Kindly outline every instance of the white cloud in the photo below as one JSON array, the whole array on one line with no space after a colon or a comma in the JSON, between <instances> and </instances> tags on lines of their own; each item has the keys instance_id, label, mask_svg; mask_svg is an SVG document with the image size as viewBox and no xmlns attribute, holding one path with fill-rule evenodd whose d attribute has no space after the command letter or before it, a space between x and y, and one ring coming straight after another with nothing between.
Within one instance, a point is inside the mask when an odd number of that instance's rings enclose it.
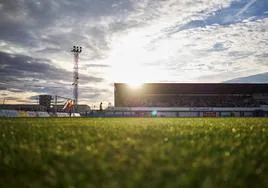
<instances>
[{"instance_id":1,"label":"white cloud","mask_svg":"<svg viewBox=\"0 0 268 188\"><path fill-rule=\"evenodd\" d=\"M247 11L247 10L252 4L256 2L256 0L250 0L249 3L248 3L234 16L237 17L242 14L246 11Z\"/></svg>"},{"instance_id":2,"label":"white cloud","mask_svg":"<svg viewBox=\"0 0 268 188\"><path fill-rule=\"evenodd\" d=\"M208 26L204 28L197 28L186 30L176 33L171 36L165 36L163 29L158 32L158 34L162 32L162 38L153 37L156 31L150 28L156 28L158 25L148 26L130 31L119 40L113 41L116 45L112 47L112 50L108 60L115 69L112 71L117 79L124 81L133 80L133 74L128 74L134 71L138 72L139 78L148 81L159 81L163 80L176 81L190 81L202 76L223 73L230 71L235 71L237 77L241 75L239 72L246 72L249 74L253 74L268 70L267 64L262 62L267 62L267 53L268 39L266 27L268 19L264 19L253 21L240 23L221 26L221 25ZM216 43L223 45L221 50L213 49ZM143 75L140 67L148 72L153 73ZM155 71L152 66L159 68ZM167 75L162 73L167 71ZM163 26L160 21L159 25ZM120 72L124 72L122 75Z\"/></svg>"}]
</instances>

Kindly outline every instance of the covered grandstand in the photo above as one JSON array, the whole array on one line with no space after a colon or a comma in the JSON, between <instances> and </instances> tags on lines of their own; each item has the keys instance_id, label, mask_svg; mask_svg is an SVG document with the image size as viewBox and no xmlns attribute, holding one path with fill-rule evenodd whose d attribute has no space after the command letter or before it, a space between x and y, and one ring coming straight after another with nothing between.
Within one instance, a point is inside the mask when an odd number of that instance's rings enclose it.
<instances>
[{"instance_id":1,"label":"covered grandstand","mask_svg":"<svg viewBox=\"0 0 268 188\"><path fill-rule=\"evenodd\" d=\"M217 83L148 83L135 88L123 83L115 83L114 101L116 113L122 112L124 114L128 114L135 115L139 114L146 115L156 114L156 116L174 116L178 117L185 116L245 116L268 116L268 84L249 84Z\"/></svg>"}]
</instances>

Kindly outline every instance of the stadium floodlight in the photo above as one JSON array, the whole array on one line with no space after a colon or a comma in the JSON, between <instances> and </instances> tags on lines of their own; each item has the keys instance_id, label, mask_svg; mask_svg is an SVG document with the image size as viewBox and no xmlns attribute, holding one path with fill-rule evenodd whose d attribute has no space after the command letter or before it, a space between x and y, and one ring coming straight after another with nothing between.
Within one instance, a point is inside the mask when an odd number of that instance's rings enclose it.
<instances>
[{"instance_id":1,"label":"stadium floodlight","mask_svg":"<svg viewBox=\"0 0 268 188\"><path fill-rule=\"evenodd\" d=\"M74 101L74 112L77 112L78 98L78 78L79 80L78 71L78 63L79 55L82 51L82 47L80 46L73 46L73 49L70 51L73 52L74 56L74 61L73 80L73 84L71 84L75 87L73 89Z\"/></svg>"}]
</instances>

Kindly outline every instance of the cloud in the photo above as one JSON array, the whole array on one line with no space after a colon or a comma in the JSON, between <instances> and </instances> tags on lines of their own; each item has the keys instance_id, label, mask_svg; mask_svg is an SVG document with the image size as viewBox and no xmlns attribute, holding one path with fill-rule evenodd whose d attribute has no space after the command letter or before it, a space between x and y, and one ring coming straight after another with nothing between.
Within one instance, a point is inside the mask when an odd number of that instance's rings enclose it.
<instances>
[{"instance_id":1,"label":"cloud","mask_svg":"<svg viewBox=\"0 0 268 188\"><path fill-rule=\"evenodd\" d=\"M83 52L80 56L80 101L111 100L112 96L112 88L111 83L136 81L151 82L177 82L206 81L207 79L221 81L236 77L260 73L268 70L267 58L268 4L267 0L247 0L243 1L233 0L202 0L198 1L190 0L167 0L163 1L145 0L113 0L109 1L89 0L50 0L44 1L30 0L26 1L15 0L0 2L0 60L1 65L0 74L2 79L0 88L9 92L8 94L27 94L27 97L40 93L55 93L63 95L72 95L72 72L73 64L70 49L73 45L79 45L83 47Z\"/></svg>"},{"instance_id":2,"label":"cloud","mask_svg":"<svg viewBox=\"0 0 268 188\"><path fill-rule=\"evenodd\" d=\"M95 68L107 68L111 66L107 64L105 64L91 63L87 64L86 63L82 65L82 68L88 69Z\"/></svg>"},{"instance_id":3,"label":"cloud","mask_svg":"<svg viewBox=\"0 0 268 188\"><path fill-rule=\"evenodd\" d=\"M237 17L244 13L252 4L256 2L256 0L250 0L239 12L234 16Z\"/></svg>"},{"instance_id":4,"label":"cloud","mask_svg":"<svg viewBox=\"0 0 268 188\"><path fill-rule=\"evenodd\" d=\"M180 22L165 29L166 33L166 35L171 35L178 32L185 30L187 30L197 28L205 28L209 26L218 25L228 25L238 23L245 21L253 21L258 19L267 17L267 15L265 15L265 11L266 11L268 6L268 2L264 0L258 0L260 1L252 0L248 2L246 1L234 1L221 8L210 11L205 14L204 13L200 13L190 19L186 22ZM248 10L250 6L252 6L250 11L246 11Z\"/></svg>"},{"instance_id":5,"label":"cloud","mask_svg":"<svg viewBox=\"0 0 268 188\"><path fill-rule=\"evenodd\" d=\"M10 54L2 52L0 52L0 58L2 71L1 72L1 76L7 80L10 79L10 80L17 79L15 80L24 79L35 79L50 80L57 81L70 80L71 83L72 73L73 72L69 72L63 69L58 68L54 66L53 66L51 61L47 59L40 59L34 58L27 56L14 54ZM97 77L89 76L81 74L80 77L82 77L88 81L89 82L100 82L104 80L102 79Z\"/></svg>"},{"instance_id":6,"label":"cloud","mask_svg":"<svg viewBox=\"0 0 268 188\"><path fill-rule=\"evenodd\" d=\"M132 1L128 0L124 1L119 1L115 0L109 1L89 1L83 0L73 1L67 0L65 1L61 0L57 1L53 0L45 1L23 1L15 0L13 1L4 1L0 15L1 30L0 35L1 39L9 45L16 45L30 50L33 52L42 52L46 55L51 53L50 49L53 49L52 52L67 52L69 47L77 43L88 49L87 55L93 59L98 59L107 58L106 53L109 49L112 38L114 34L123 32L130 29L145 26L154 22L158 22L162 17L171 18L173 21L173 17L179 13L180 15L179 19L195 13L203 9L214 8L220 4L215 0L211 0L209 4L205 1L194 3L171 0L167 1L154 1L144 0ZM220 3L222 5L229 1L225 0ZM172 17L170 13L173 13Z\"/></svg>"},{"instance_id":7,"label":"cloud","mask_svg":"<svg viewBox=\"0 0 268 188\"><path fill-rule=\"evenodd\" d=\"M268 83L268 72L263 73L254 75L247 76L245 77L241 77L225 81L227 83Z\"/></svg>"},{"instance_id":8,"label":"cloud","mask_svg":"<svg viewBox=\"0 0 268 188\"><path fill-rule=\"evenodd\" d=\"M169 70L169 73L174 75L171 81L175 80L179 81L183 80L181 75L187 75L186 79L191 80L195 80L195 77L199 77L203 75L232 71L236 71L236 75L241 71L251 70L253 74L262 71L267 70L268 68L266 63L268 59L266 54L268 36L266 34L268 29L264 26L268 24L268 19L261 19L253 21L227 25L219 25L209 26L205 28L193 28L177 32L170 36L163 35L161 39L156 40L152 40L155 47L152 51L159 52L157 54L161 54L162 49L158 51L158 48L162 46L166 43L169 44L165 46L169 58L163 60L161 64Z\"/></svg>"},{"instance_id":9,"label":"cloud","mask_svg":"<svg viewBox=\"0 0 268 188\"><path fill-rule=\"evenodd\" d=\"M68 93L69 98L72 94L72 85L71 87L72 79L72 73L62 69L52 66L50 60L44 59L38 59L27 56L21 55L11 54L0 52L0 63L1 68L0 75L2 79L0 83L1 88L7 91L15 93L28 92L32 92L54 94L56 93L64 96ZM99 83L103 81L103 79L97 77L80 74L80 80L81 84L95 83Z\"/></svg>"},{"instance_id":10,"label":"cloud","mask_svg":"<svg viewBox=\"0 0 268 188\"><path fill-rule=\"evenodd\" d=\"M26 54L29 50L43 57L52 53L61 53L68 52L69 48L76 43L84 47L88 51L87 56L91 59L100 59L105 57L105 52L109 49L110 35L117 31L120 31L129 27L132 23L130 20L125 20L128 15L135 10L131 1L123 1L119 3L115 0L108 1L90 1L84 0L74 1L68 0L26 1L13 0L15 1L3 1L0 16L1 31L0 29L0 40L4 41L8 46L13 45L16 53L17 48L26 48L23 50Z\"/></svg>"}]
</instances>

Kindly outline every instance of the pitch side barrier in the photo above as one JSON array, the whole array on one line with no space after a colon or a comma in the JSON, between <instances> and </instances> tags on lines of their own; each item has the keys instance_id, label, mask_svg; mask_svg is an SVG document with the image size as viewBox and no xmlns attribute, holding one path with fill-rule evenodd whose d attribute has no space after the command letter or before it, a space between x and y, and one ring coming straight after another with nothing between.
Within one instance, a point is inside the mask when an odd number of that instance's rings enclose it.
<instances>
[{"instance_id":1,"label":"pitch side barrier","mask_svg":"<svg viewBox=\"0 0 268 188\"><path fill-rule=\"evenodd\" d=\"M230 107L219 108L209 107L195 107L191 108L179 107L117 107L113 108L109 108L101 112L97 112L87 115L93 117L99 116L106 117L268 117L268 107L250 107L246 108L242 107L234 107L236 108Z\"/></svg>"},{"instance_id":2,"label":"pitch side barrier","mask_svg":"<svg viewBox=\"0 0 268 188\"><path fill-rule=\"evenodd\" d=\"M50 117L50 116L47 112L33 111L25 111L9 110L0 110L0 117Z\"/></svg>"},{"instance_id":3,"label":"pitch side barrier","mask_svg":"<svg viewBox=\"0 0 268 188\"><path fill-rule=\"evenodd\" d=\"M49 114L48 112L34 111L24 111L10 110L6 110L0 109L0 117L70 117L70 114L68 113L56 113L56 115L52 113ZM80 117L80 114L78 113L73 113L72 112L71 117Z\"/></svg>"}]
</instances>

